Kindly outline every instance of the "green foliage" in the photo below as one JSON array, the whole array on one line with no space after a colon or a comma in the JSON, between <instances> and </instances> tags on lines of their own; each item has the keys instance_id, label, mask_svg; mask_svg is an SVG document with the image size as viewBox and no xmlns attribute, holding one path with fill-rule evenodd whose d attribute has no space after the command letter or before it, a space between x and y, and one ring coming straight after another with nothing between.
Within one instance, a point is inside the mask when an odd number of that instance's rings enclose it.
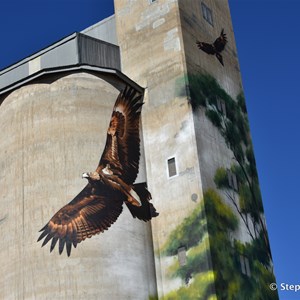
<instances>
[{"instance_id":1,"label":"green foliage","mask_svg":"<svg viewBox=\"0 0 300 300\"><path fill-rule=\"evenodd\" d=\"M247 146L250 142L249 128L248 121L245 116L246 115L241 114L241 113L239 110L236 114L236 119L235 124L237 127L237 131L238 131L242 142Z\"/></svg>"},{"instance_id":2,"label":"green foliage","mask_svg":"<svg viewBox=\"0 0 300 300\"><path fill-rule=\"evenodd\" d=\"M244 94L242 91L237 97L237 102L242 112L245 114L247 113L246 103L245 99Z\"/></svg>"},{"instance_id":3,"label":"green foliage","mask_svg":"<svg viewBox=\"0 0 300 300\"><path fill-rule=\"evenodd\" d=\"M235 174L238 179L239 184L242 184L246 182L245 174L244 173L240 165L234 164L231 167L231 171Z\"/></svg>"},{"instance_id":4,"label":"green foliage","mask_svg":"<svg viewBox=\"0 0 300 300\"><path fill-rule=\"evenodd\" d=\"M217 300L216 296L212 293L212 288L214 281L214 275L212 271L209 271L198 274L193 278L193 280L188 286L184 286L175 291L173 291L169 293L164 297L163 296L163 300L202 300L206 299L213 300Z\"/></svg>"},{"instance_id":5,"label":"green foliage","mask_svg":"<svg viewBox=\"0 0 300 300\"><path fill-rule=\"evenodd\" d=\"M258 179L256 178L254 178L252 182L252 187L253 193L255 197L256 205L257 210L261 213L265 212L264 211L263 207L261 194L259 186Z\"/></svg>"},{"instance_id":6,"label":"green foliage","mask_svg":"<svg viewBox=\"0 0 300 300\"><path fill-rule=\"evenodd\" d=\"M187 284L164 296L164 300L177 300L211 299L238 300L242 299L257 300L278 300L277 293L269 290L269 284L275 280L271 271L266 267L269 260L267 251L262 252L263 234L250 243L244 244L238 241L232 243L229 238L230 233L233 233L238 227L238 221L236 216L230 207L224 203L220 196L216 191L209 189L204 195L205 212L207 223L207 227L204 226L203 204L199 204L193 212L179 225L174 230L171 234L165 247L164 253L170 255L174 255L174 262L168 270L169 276L181 278ZM187 260L186 265L180 267L177 257L177 252L178 248L174 249L174 245L186 246L187 252ZM250 262L251 274L250 278L242 273L239 258L241 254L247 256ZM215 177L219 177L218 181L222 182L226 176L226 170L220 168ZM213 270L208 269L208 259L210 254L212 258L212 264ZM201 237L195 245L195 235L196 231ZM201 233L197 230L200 228L204 231ZM189 242L188 239L193 239L193 242Z\"/></svg>"},{"instance_id":7,"label":"green foliage","mask_svg":"<svg viewBox=\"0 0 300 300\"><path fill-rule=\"evenodd\" d=\"M235 271L235 262L231 259L234 255L234 250L229 239L229 233L235 231L238 227L238 220L230 207L223 202L220 196L216 191L209 189L204 196L205 205L207 220L207 226L210 239L210 249L215 277L215 286L218 299L227 299L229 283L232 281L232 277ZM234 290L234 284L232 283L230 288ZM218 172L223 174L224 177L224 169Z\"/></svg>"},{"instance_id":8,"label":"green foliage","mask_svg":"<svg viewBox=\"0 0 300 300\"><path fill-rule=\"evenodd\" d=\"M241 144L237 144L232 150L233 150L234 156L237 161L241 164L244 164L245 163L245 159L244 152L243 148Z\"/></svg>"},{"instance_id":9,"label":"green foliage","mask_svg":"<svg viewBox=\"0 0 300 300\"><path fill-rule=\"evenodd\" d=\"M226 142L229 148L233 150L239 145L242 140L242 137L239 131L238 132L238 128L234 123L230 122L227 122L227 126L224 128L224 132L223 134Z\"/></svg>"},{"instance_id":10,"label":"green foliage","mask_svg":"<svg viewBox=\"0 0 300 300\"><path fill-rule=\"evenodd\" d=\"M270 300L279 299L278 296L277 291L273 291L269 288L269 284L272 283L276 282L276 280L272 272L271 272L259 262L258 261L254 261L253 266L253 275L254 273L256 279L255 283L256 287L255 292L252 299Z\"/></svg>"},{"instance_id":11,"label":"green foliage","mask_svg":"<svg viewBox=\"0 0 300 300\"><path fill-rule=\"evenodd\" d=\"M270 266L270 262L267 249L264 246L264 238L262 234L262 232L251 244L251 248L249 248L249 255L252 254L252 257L253 259L258 261L267 268L271 267Z\"/></svg>"},{"instance_id":12,"label":"green foliage","mask_svg":"<svg viewBox=\"0 0 300 300\"><path fill-rule=\"evenodd\" d=\"M228 147L232 152L235 163L231 167L231 171L237 176L239 189L235 191L229 186L227 170L223 168L218 168L213 179L217 187L224 190L230 199L232 193L232 201L236 200L238 195L239 206L234 203L237 214L233 212L232 208L225 204L218 193L211 189L204 193L204 204L199 204L196 208L170 235L161 251L163 255L174 256L174 261L168 270L169 276L181 278L187 285L167 294L164 298L165 300L188 299L211 299L238 300L242 299L257 300L273 300L278 299L277 292L272 292L269 288L270 283L275 281L274 276L271 271L271 258L268 240L262 215L263 211L255 161L250 134L244 95L240 93L235 100L224 90L212 76L205 74L188 75L184 80L188 81L191 99L191 104L194 111L201 107L205 110L206 116L219 131ZM252 239L249 243L234 242L228 238L238 229L239 221L244 223ZM249 259L251 276L242 275L240 257L241 253ZM185 266L180 266L177 257L177 252L180 247L186 247L187 260ZM226 108L226 114L218 110L218 100L224 101ZM209 259L210 255L212 259L212 271L209 266ZM252 222L254 229L248 223L249 218ZM239 213L240 219L236 218Z\"/></svg>"},{"instance_id":13,"label":"green foliage","mask_svg":"<svg viewBox=\"0 0 300 300\"><path fill-rule=\"evenodd\" d=\"M222 233L225 230L229 230L233 231L237 229L238 225L238 219L232 211L230 207L223 202L219 194L213 189L208 189L204 195L205 209L207 218L208 228L208 232L211 236L211 234L217 234L221 231Z\"/></svg>"},{"instance_id":14,"label":"green foliage","mask_svg":"<svg viewBox=\"0 0 300 300\"><path fill-rule=\"evenodd\" d=\"M214 181L217 187L221 189L224 188L229 188L229 185L227 171L226 169L221 167L216 170L214 178Z\"/></svg>"},{"instance_id":15,"label":"green foliage","mask_svg":"<svg viewBox=\"0 0 300 300\"><path fill-rule=\"evenodd\" d=\"M257 178L257 174L256 163L252 147L248 147L246 150L246 156L249 163L248 166L248 171L251 175L252 178Z\"/></svg>"},{"instance_id":16,"label":"green foliage","mask_svg":"<svg viewBox=\"0 0 300 300\"><path fill-rule=\"evenodd\" d=\"M221 128L222 120L221 122L220 114L216 111L211 109L207 109L205 113L206 115L210 120L216 127Z\"/></svg>"},{"instance_id":17,"label":"green foliage","mask_svg":"<svg viewBox=\"0 0 300 300\"><path fill-rule=\"evenodd\" d=\"M171 277L180 277L186 282L192 277L196 274L202 271L207 269L208 252L209 250L208 236L206 235L201 242L201 243L196 246L191 248L188 252L186 265L180 267L177 259L170 267L168 271Z\"/></svg>"},{"instance_id":18,"label":"green foliage","mask_svg":"<svg viewBox=\"0 0 300 300\"><path fill-rule=\"evenodd\" d=\"M205 107L208 104L216 106L217 100L218 98L228 102L231 98L220 86L215 79L211 76L207 74L201 76L197 75L189 74L188 77L192 107L195 109L201 106Z\"/></svg>"},{"instance_id":19,"label":"green foliage","mask_svg":"<svg viewBox=\"0 0 300 300\"><path fill-rule=\"evenodd\" d=\"M255 161L249 129L245 99L242 92L234 99L219 85L216 79L209 75L205 74L188 75L188 80L191 93L191 102L194 110L202 106L205 110L206 116L219 131L232 153L237 166L236 172L239 185L243 185L239 193L240 210L237 205L236 208L246 226L250 236L254 238L254 235L248 223L248 215L250 217L255 229L263 232L265 236L264 243L265 249L270 249L265 226L261 214L263 211L261 195L258 183L258 179ZM218 188L228 190L231 188L226 185L224 173L222 174L217 172L215 178L215 182ZM224 101L226 108L226 115L218 110L218 99ZM233 202L235 197L236 196L232 196ZM245 214L244 218L241 214ZM270 252L269 256L271 260Z\"/></svg>"},{"instance_id":20,"label":"green foliage","mask_svg":"<svg viewBox=\"0 0 300 300\"><path fill-rule=\"evenodd\" d=\"M270 262L267 249L264 245L264 238L262 234L250 243L243 244L237 241L233 246L228 238L228 234L235 231L238 226L238 220L230 207L225 204L215 190L208 190L205 194L204 198L207 218L207 225L210 241L210 249L215 277L215 286L218 299L249 299L253 300L260 299L278 299L277 293L270 292L269 287L269 283L274 282L274 277L271 271L267 268ZM242 274L239 257L241 253L248 257L250 263L251 273L250 277ZM261 282L258 290L257 286L257 281ZM221 172L224 174L224 170Z\"/></svg>"},{"instance_id":21,"label":"green foliage","mask_svg":"<svg viewBox=\"0 0 300 300\"><path fill-rule=\"evenodd\" d=\"M171 234L165 246L163 247L162 252L163 254L168 256L177 255L178 248L183 246L188 249L198 244L203 237L207 231L206 230L206 226L203 207L200 203L197 207L192 213L189 217L185 218L181 225L178 226Z\"/></svg>"},{"instance_id":22,"label":"green foliage","mask_svg":"<svg viewBox=\"0 0 300 300\"><path fill-rule=\"evenodd\" d=\"M239 189L239 202L240 208L242 213L246 213L252 210L252 197L251 192L248 185L246 184L240 184Z\"/></svg>"}]
</instances>

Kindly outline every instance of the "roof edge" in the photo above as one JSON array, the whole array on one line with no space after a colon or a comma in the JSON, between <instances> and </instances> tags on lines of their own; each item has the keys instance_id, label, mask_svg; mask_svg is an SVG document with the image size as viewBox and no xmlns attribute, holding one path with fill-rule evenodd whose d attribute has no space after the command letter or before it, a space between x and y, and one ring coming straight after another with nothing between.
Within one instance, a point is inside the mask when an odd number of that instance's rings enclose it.
<instances>
[{"instance_id":1,"label":"roof edge","mask_svg":"<svg viewBox=\"0 0 300 300\"><path fill-rule=\"evenodd\" d=\"M75 32L71 34L62 38L59 40L45 47L40 50L31 54L20 60L0 70L0 76L16 68L21 65L22 65L35 58L42 55L43 54L50 51L55 48L71 40L76 38L78 34L78 32Z\"/></svg>"},{"instance_id":2,"label":"roof edge","mask_svg":"<svg viewBox=\"0 0 300 300\"><path fill-rule=\"evenodd\" d=\"M16 82L0 90L0 95L10 92L18 88L23 85L27 84L30 82L47 74L64 73L62 72L76 71L80 70L85 71L102 73L113 74L132 86L138 91L142 93L145 89L139 85L124 74L120 71L116 69L106 68L85 64L78 64L76 65L70 65L51 68L47 68L43 69Z\"/></svg>"}]
</instances>

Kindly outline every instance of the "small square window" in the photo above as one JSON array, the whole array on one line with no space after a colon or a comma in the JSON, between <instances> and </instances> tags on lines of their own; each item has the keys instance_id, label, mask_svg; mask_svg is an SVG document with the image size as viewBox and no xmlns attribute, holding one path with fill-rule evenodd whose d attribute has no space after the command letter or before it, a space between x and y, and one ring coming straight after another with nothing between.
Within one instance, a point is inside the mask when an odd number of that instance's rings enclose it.
<instances>
[{"instance_id":1,"label":"small square window","mask_svg":"<svg viewBox=\"0 0 300 300\"><path fill-rule=\"evenodd\" d=\"M213 23L212 10L206 6L202 1L201 3L202 13L203 17L209 24L213 26Z\"/></svg>"},{"instance_id":2,"label":"small square window","mask_svg":"<svg viewBox=\"0 0 300 300\"><path fill-rule=\"evenodd\" d=\"M179 265L181 266L185 266L187 262L186 252L186 248L185 247L182 247L178 248L178 257Z\"/></svg>"},{"instance_id":3,"label":"small square window","mask_svg":"<svg viewBox=\"0 0 300 300\"><path fill-rule=\"evenodd\" d=\"M217 107L218 111L224 115L225 117L226 115L226 105L224 100L219 98L217 100Z\"/></svg>"},{"instance_id":4,"label":"small square window","mask_svg":"<svg viewBox=\"0 0 300 300\"><path fill-rule=\"evenodd\" d=\"M236 191L238 191L238 182L236 174L232 172L232 171L228 169L227 171L228 183L230 187Z\"/></svg>"},{"instance_id":5,"label":"small square window","mask_svg":"<svg viewBox=\"0 0 300 300\"><path fill-rule=\"evenodd\" d=\"M250 267L249 263L249 259L246 256L242 255L240 255L240 258L241 270L243 274L248 276L249 278L251 275Z\"/></svg>"},{"instance_id":6,"label":"small square window","mask_svg":"<svg viewBox=\"0 0 300 300\"><path fill-rule=\"evenodd\" d=\"M173 176L177 175L176 165L175 158L175 157L168 159L168 171L169 177L173 177Z\"/></svg>"}]
</instances>

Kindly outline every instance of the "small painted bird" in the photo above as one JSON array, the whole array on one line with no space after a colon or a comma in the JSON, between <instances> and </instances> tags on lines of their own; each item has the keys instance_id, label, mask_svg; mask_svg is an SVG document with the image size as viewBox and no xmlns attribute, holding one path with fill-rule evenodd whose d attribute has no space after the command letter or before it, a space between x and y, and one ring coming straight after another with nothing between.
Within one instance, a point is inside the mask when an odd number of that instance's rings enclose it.
<instances>
[{"instance_id":1,"label":"small painted bird","mask_svg":"<svg viewBox=\"0 0 300 300\"><path fill-rule=\"evenodd\" d=\"M215 40L213 44L202 42L197 41L196 43L199 49L203 51L208 54L212 55L216 55L216 56L220 63L224 66L223 59L222 55L220 54L224 49L227 43L227 38L223 28L222 30L219 37Z\"/></svg>"}]
</instances>

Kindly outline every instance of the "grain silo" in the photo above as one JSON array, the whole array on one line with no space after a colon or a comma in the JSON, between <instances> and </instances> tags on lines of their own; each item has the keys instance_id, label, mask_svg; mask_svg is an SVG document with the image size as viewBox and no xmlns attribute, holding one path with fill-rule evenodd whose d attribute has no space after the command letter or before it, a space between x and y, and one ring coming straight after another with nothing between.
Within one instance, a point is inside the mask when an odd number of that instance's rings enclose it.
<instances>
[{"instance_id":1,"label":"grain silo","mask_svg":"<svg viewBox=\"0 0 300 300\"><path fill-rule=\"evenodd\" d=\"M2 133L0 144L1 157L0 194L0 233L3 238L0 247L0 299L125 299L132 300L161 299L165 300L198 299L278 299L277 292L269 290L269 284L275 281L271 254L254 156L228 1L210 0L205 1L185 0L115 0L115 15L78 33L69 36L39 52L0 72L0 126ZM102 152L113 105L118 94L127 85L144 94L141 136L142 152L137 183L147 183L160 216L147 223L133 219L126 208L112 227L106 232L85 241L69 257L41 248L37 242L38 231L56 211L78 194L85 184L80 174L95 170Z\"/></svg>"},{"instance_id":2,"label":"grain silo","mask_svg":"<svg viewBox=\"0 0 300 300\"><path fill-rule=\"evenodd\" d=\"M85 185L86 181L80 177L84 171L94 171L97 166L106 141L106 134L114 103L120 91L126 86L131 86L143 94L143 89L119 71L119 51L117 46L82 34L74 34L29 57L2 72L2 90L0 112L0 125L2 129L2 137L0 143L1 159L1 223L0 227L2 242L0 246L1 266L0 299L146 299L150 294L156 294L153 258L151 225L132 218L129 212L126 208L114 225L107 231L80 244L69 258L64 252L61 256L56 250L49 254L49 247L42 248L37 242L38 232L56 211L75 197ZM139 175L136 182L146 182L144 160L141 158Z\"/></svg>"}]
</instances>

